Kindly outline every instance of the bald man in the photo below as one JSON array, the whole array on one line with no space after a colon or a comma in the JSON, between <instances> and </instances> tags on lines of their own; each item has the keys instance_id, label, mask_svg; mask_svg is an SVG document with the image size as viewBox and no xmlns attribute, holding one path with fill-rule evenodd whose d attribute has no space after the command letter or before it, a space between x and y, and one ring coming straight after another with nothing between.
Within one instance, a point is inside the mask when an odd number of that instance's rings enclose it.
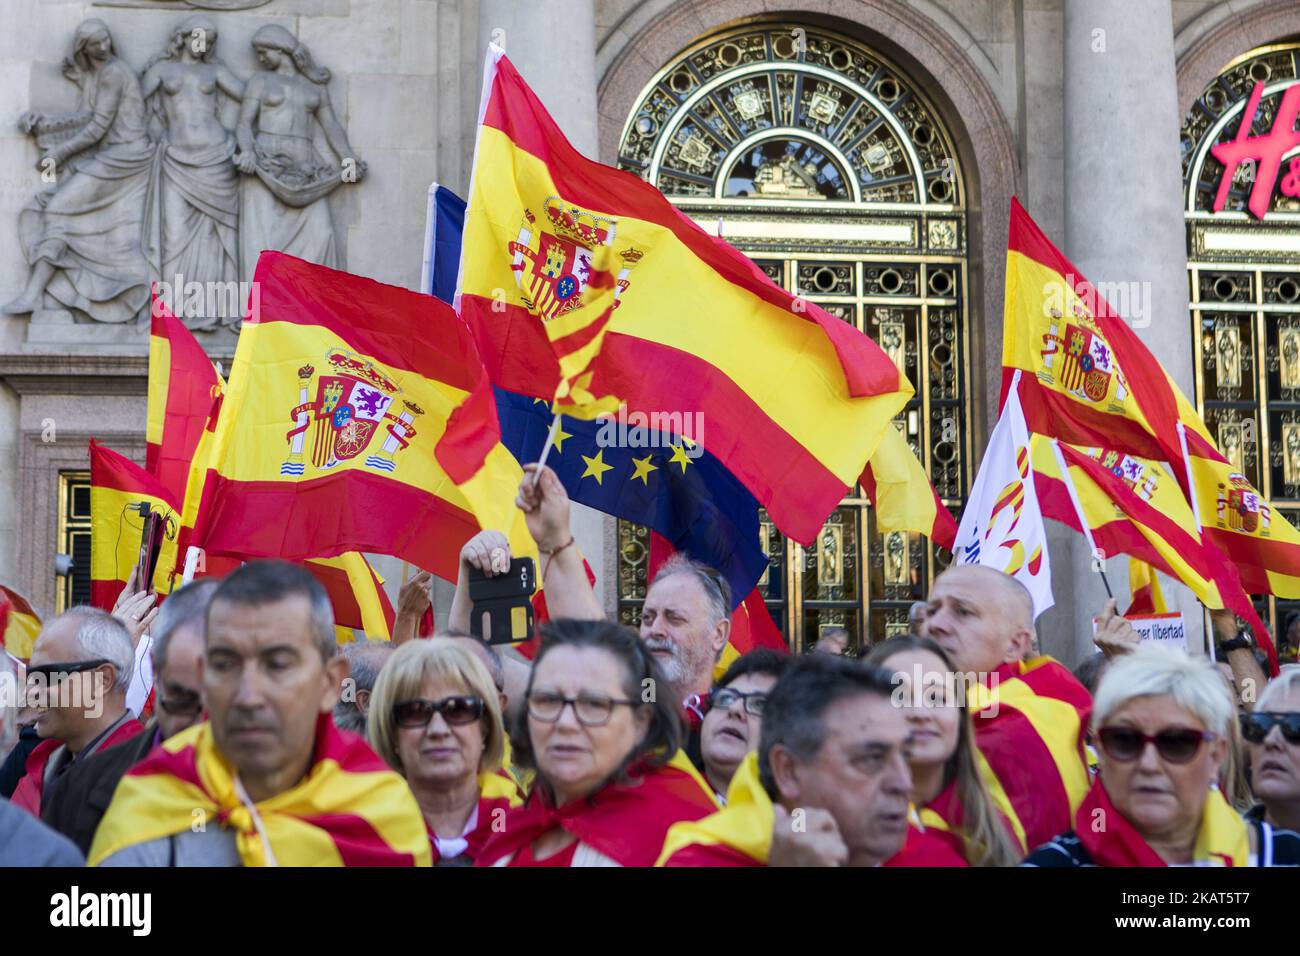
<instances>
[{"instance_id":1,"label":"bald man","mask_svg":"<svg viewBox=\"0 0 1300 956\"><path fill-rule=\"evenodd\" d=\"M960 672L976 685L967 700L974 722L982 770L996 802L1011 823L1017 839L1025 853L1052 839L1062 826L1069 828L1089 785L1084 743L1091 696L1065 667L1049 657L1035 655L1035 632L1032 596L1018 580L989 567L961 564L942 573L933 586L919 631L945 649Z\"/></svg>"}]
</instances>

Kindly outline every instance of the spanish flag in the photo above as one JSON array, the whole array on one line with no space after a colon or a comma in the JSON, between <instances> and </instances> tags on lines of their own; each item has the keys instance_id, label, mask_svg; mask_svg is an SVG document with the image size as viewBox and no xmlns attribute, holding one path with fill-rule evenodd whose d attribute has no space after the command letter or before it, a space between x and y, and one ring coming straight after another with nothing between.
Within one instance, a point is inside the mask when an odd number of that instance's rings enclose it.
<instances>
[{"instance_id":1,"label":"spanish flag","mask_svg":"<svg viewBox=\"0 0 1300 956\"><path fill-rule=\"evenodd\" d=\"M930 482L927 474L903 435L897 428L886 428L876 450L869 460L860 478L860 483L874 507L877 530L883 534L898 531L909 531L923 534L944 548L952 550L957 532L957 525Z\"/></svg>"},{"instance_id":2,"label":"spanish flag","mask_svg":"<svg viewBox=\"0 0 1300 956\"><path fill-rule=\"evenodd\" d=\"M1276 659L1271 640L1243 588L1238 573L1217 549L1205 545L1191 510L1174 477L1163 464L1105 448L1081 449L1037 435L1031 440L1035 485L1044 514L1081 531L1080 512L1098 548L1107 554L1127 554L1182 581L1208 609L1230 608L1250 623L1270 657ZM1060 461L1069 469L1069 481L1062 475Z\"/></svg>"},{"instance_id":3,"label":"spanish flag","mask_svg":"<svg viewBox=\"0 0 1300 956\"><path fill-rule=\"evenodd\" d=\"M522 470L501 444L492 393L468 331L448 306L432 298L269 251L260 258L255 279L260 291L260 308L246 317L205 467L191 544L210 553L298 560L355 551L393 554L454 581L459 545L482 528L504 529L517 556L537 553L514 501Z\"/></svg>"},{"instance_id":4,"label":"spanish flag","mask_svg":"<svg viewBox=\"0 0 1300 956\"><path fill-rule=\"evenodd\" d=\"M1136 558L1129 558L1129 578L1131 599L1126 615L1167 613L1168 609L1155 568L1151 564Z\"/></svg>"},{"instance_id":5,"label":"spanish flag","mask_svg":"<svg viewBox=\"0 0 1300 956\"><path fill-rule=\"evenodd\" d=\"M168 739L122 778L98 829L87 860L92 866L131 846L187 832L200 820L207 826L233 830L240 859L245 866L430 866L431 850L424 819L405 781L370 750L362 738L336 730L328 713L318 715L312 763L305 777L289 790L252 805L241 800L234 770L215 745L211 725L206 721Z\"/></svg>"},{"instance_id":6,"label":"spanish flag","mask_svg":"<svg viewBox=\"0 0 1300 956\"><path fill-rule=\"evenodd\" d=\"M572 147L500 48L489 48L456 302L475 336L492 381L501 388L550 401L564 377L547 325L563 318L599 269L598 254L612 255L616 304L580 382L592 397L616 396L632 414L672 411L703 414L708 430L701 444L753 494L785 534L809 546L863 468L914 389L886 354L865 335L816 306L779 289L741 252L704 232L653 187L635 176L588 160Z\"/></svg>"},{"instance_id":7,"label":"spanish flag","mask_svg":"<svg viewBox=\"0 0 1300 956\"><path fill-rule=\"evenodd\" d=\"M1083 745L1091 706L1091 696L1063 665L1046 656L1004 665L989 677L988 683L975 683L967 698L975 729L978 765L995 804L1010 825L1021 850L1026 853L1072 827L1074 812L1087 794L1090 783Z\"/></svg>"},{"instance_id":8,"label":"spanish flag","mask_svg":"<svg viewBox=\"0 0 1300 956\"><path fill-rule=\"evenodd\" d=\"M303 562L303 566L322 584L330 598L334 613L336 629L340 644L353 640L352 629L361 629L369 639L390 640L395 619L395 611L383 588L383 580L361 553L349 552L339 556L313 559Z\"/></svg>"},{"instance_id":9,"label":"spanish flag","mask_svg":"<svg viewBox=\"0 0 1300 956\"><path fill-rule=\"evenodd\" d=\"M1230 558L1239 572L1243 586L1251 593L1269 593L1284 598L1300 598L1300 531L1257 490L1240 468L1234 465L1197 429L1188 427L1185 431L1188 448L1188 460L1194 487L1192 496L1205 539Z\"/></svg>"},{"instance_id":10,"label":"spanish flag","mask_svg":"<svg viewBox=\"0 0 1300 956\"><path fill-rule=\"evenodd\" d=\"M184 499L189 468L206 421L210 405L223 389L221 377L188 328L169 311L166 304L154 294L150 343L146 437L146 468L179 503Z\"/></svg>"},{"instance_id":11,"label":"spanish flag","mask_svg":"<svg viewBox=\"0 0 1300 956\"><path fill-rule=\"evenodd\" d=\"M1047 238L1013 196L1011 206L1005 285L1002 403L1018 370L1022 370L1020 396L1029 431L1078 445L1110 447L1157 460L1169 460L1168 443L1159 436L1174 436L1179 411L1167 374L1124 321L1071 262Z\"/></svg>"},{"instance_id":12,"label":"spanish flag","mask_svg":"<svg viewBox=\"0 0 1300 956\"><path fill-rule=\"evenodd\" d=\"M144 518L140 511L142 504L161 515L162 538L152 582L145 582L154 592L169 594L172 574L177 565L177 538L180 516L177 503L168 490L152 475L122 455L91 440L89 446L91 469L91 604L110 612L139 560Z\"/></svg>"},{"instance_id":13,"label":"spanish flag","mask_svg":"<svg viewBox=\"0 0 1300 956\"><path fill-rule=\"evenodd\" d=\"M0 646L13 657L24 661L30 657L32 648L41 628L41 620L24 597L12 589L0 584Z\"/></svg>"}]
</instances>

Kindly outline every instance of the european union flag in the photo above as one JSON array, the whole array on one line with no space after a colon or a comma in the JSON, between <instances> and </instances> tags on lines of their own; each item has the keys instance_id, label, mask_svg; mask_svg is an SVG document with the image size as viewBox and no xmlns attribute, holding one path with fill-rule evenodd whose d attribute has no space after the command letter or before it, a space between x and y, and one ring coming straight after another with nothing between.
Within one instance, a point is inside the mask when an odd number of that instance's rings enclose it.
<instances>
[{"instance_id":1,"label":"european union flag","mask_svg":"<svg viewBox=\"0 0 1300 956\"><path fill-rule=\"evenodd\" d=\"M759 539L758 501L707 449L705 436L684 426L680 433L631 422L609 420L581 421L565 416L548 460L573 500L613 516L652 528L671 542L675 549L721 571L731 585L733 608L749 595L769 563ZM423 291L451 303L455 294L466 202L436 183L430 190ZM522 464L538 460L554 417L547 403L540 399L496 389L502 441Z\"/></svg>"}]
</instances>

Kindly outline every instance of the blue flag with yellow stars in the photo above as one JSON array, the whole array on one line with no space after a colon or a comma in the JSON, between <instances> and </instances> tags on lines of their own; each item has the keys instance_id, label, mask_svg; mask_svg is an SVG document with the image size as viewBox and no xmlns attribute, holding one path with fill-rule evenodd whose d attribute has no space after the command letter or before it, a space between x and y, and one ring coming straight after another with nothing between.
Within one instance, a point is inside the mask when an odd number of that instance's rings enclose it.
<instances>
[{"instance_id":1,"label":"blue flag with yellow stars","mask_svg":"<svg viewBox=\"0 0 1300 956\"><path fill-rule=\"evenodd\" d=\"M694 414L673 412L642 421L635 415L585 421L564 417L547 461L573 500L602 512L649 527L669 540L676 550L719 570L731 585L733 608L749 595L769 563L759 537L758 502L747 488L705 449L704 424ZM454 298L465 202L445 187L436 184L429 189L428 226L421 290L450 303ZM522 464L539 459L553 416L546 401L497 389L496 395L502 442Z\"/></svg>"}]
</instances>

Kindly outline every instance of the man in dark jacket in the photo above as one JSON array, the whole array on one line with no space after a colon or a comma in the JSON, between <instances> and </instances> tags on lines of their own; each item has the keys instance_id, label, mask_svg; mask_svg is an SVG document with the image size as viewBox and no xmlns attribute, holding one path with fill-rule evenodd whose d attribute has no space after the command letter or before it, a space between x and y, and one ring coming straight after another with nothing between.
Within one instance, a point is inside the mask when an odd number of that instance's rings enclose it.
<instances>
[{"instance_id":1,"label":"man in dark jacket","mask_svg":"<svg viewBox=\"0 0 1300 956\"><path fill-rule=\"evenodd\" d=\"M152 629L156 714L140 735L119 746L96 755L69 771L42 811L42 819L88 854L95 832L122 776L161 742L197 723L202 718L200 659L203 653L206 608L219 581L205 578L181 588L167 598Z\"/></svg>"}]
</instances>

